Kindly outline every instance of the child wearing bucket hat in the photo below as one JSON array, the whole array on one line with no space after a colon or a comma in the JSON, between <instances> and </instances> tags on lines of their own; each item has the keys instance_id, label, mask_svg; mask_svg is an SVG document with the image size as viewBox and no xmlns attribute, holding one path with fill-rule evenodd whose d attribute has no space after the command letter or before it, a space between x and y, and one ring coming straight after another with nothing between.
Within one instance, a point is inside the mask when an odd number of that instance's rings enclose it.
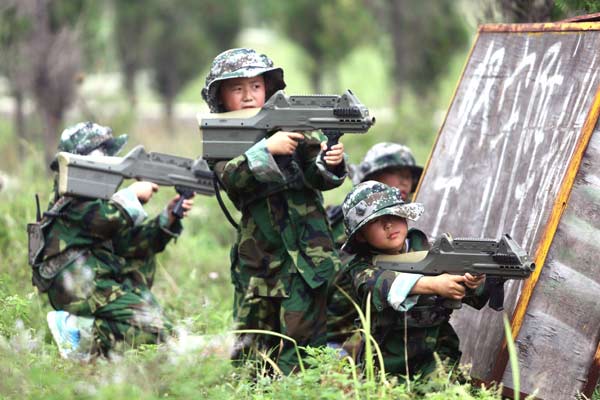
<instances>
[{"instance_id":1,"label":"child wearing bucket hat","mask_svg":"<svg viewBox=\"0 0 600 400\"><path fill-rule=\"evenodd\" d=\"M376 181L368 181L357 184L342 204L347 237L343 249L356 256L336 274L335 283L345 288L354 301L365 310L367 295L371 294L371 333L381 349L386 372L400 375L420 373L425 375L433 371L436 365L434 353L451 363L459 362L460 354L458 337L448 322L451 310L444 308L439 298L458 300L464 299L466 291L481 287L485 277L475 277L469 274L462 276L451 275L425 276L379 269L372 264L372 256L379 254L399 254L405 252L427 250L429 246L425 234L415 229L408 229L407 220L417 220L423 212L423 205L416 203L405 203L399 190ZM342 344L343 350L360 359L361 340L355 337ZM355 321L346 320L347 326ZM404 343L405 333L408 339L408 343ZM344 340L347 336L340 335L339 339ZM342 345L337 341L333 347ZM347 327L346 334L353 330Z\"/></svg>"},{"instance_id":2,"label":"child wearing bucket hat","mask_svg":"<svg viewBox=\"0 0 600 400\"><path fill-rule=\"evenodd\" d=\"M323 205L321 191L332 189L341 185L346 177L342 143L334 146L321 159L320 153L326 149L325 138L320 132L301 133L279 131L258 142L243 154L227 162L215 164L215 172L222 182L228 196L241 212L241 219L237 231L237 239L231 250L231 277L234 288L234 318L237 329L260 329L284 334L294 339L299 347L326 345L326 292L329 281L340 263L332 240ZM282 69L274 66L268 57L251 49L241 48L228 50L215 57L202 94L212 112L234 111L249 107L262 107L268 97L285 86ZM257 349L268 352L285 375L297 368L298 362L293 344L276 336L240 334L232 358L238 361Z\"/></svg>"},{"instance_id":3,"label":"child wearing bucket hat","mask_svg":"<svg viewBox=\"0 0 600 400\"><path fill-rule=\"evenodd\" d=\"M422 173L423 168L417 165L409 147L400 144L388 142L382 142L374 145L368 150L360 164L349 166L349 173L355 185L368 180L374 180L399 189L405 203L411 201L418 182ZM331 287L328 293L328 343L343 342L350 332L354 330L352 322L358 316L350 300L334 287ZM327 207L328 218L332 231L336 247L340 249L347 239L344 223L344 218L341 204ZM352 258L351 254L341 251L340 256L343 262ZM345 288L349 288L350 282L337 282L338 286L342 283ZM426 237L413 238L413 242L419 240L426 243ZM411 231L411 235L418 236L420 231Z\"/></svg>"},{"instance_id":4,"label":"child wearing bucket hat","mask_svg":"<svg viewBox=\"0 0 600 400\"><path fill-rule=\"evenodd\" d=\"M50 203L49 208L37 222L28 225L29 241L29 261L32 268L33 283L41 293L47 293L50 303L55 310L46 314L49 328L63 358L86 360L95 355L107 355L120 346L127 348L137 345L163 341L171 332L171 325L151 291L156 267L155 254L162 251L171 240L179 235L182 229L180 221L172 216L170 211L174 206L179 196L172 199L159 216L149 219L142 206L159 188L151 182L136 182L114 194L110 200L58 195L55 182L54 196ZM127 135L113 137L111 128L90 122L83 122L63 130L57 150L82 155L115 156L127 142ZM184 210L188 211L194 202L188 198L183 205ZM53 161L50 168L57 170L58 164Z\"/></svg>"}]
</instances>

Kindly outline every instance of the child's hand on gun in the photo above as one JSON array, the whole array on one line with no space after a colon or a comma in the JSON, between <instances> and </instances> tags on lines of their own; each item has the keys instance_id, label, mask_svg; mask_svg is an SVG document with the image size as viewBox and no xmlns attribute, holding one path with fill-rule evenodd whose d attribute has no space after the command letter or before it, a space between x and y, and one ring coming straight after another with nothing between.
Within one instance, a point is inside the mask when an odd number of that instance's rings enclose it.
<instances>
[{"instance_id":1,"label":"child's hand on gun","mask_svg":"<svg viewBox=\"0 0 600 400\"><path fill-rule=\"evenodd\" d=\"M321 148L323 152L326 152L323 158L325 162L328 166L336 166L340 164L344 159L344 147L343 143L339 142L335 145L331 147L331 149L327 152L327 142L321 142Z\"/></svg>"},{"instance_id":2,"label":"child's hand on gun","mask_svg":"<svg viewBox=\"0 0 600 400\"><path fill-rule=\"evenodd\" d=\"M268 151L273 155L289 155L293 154L297 147L299 142L304 139L304 134L296 132L278 131L267 139L266 144Z\"/></svg>"},{"instance_id":3,"label":"child's hand on gun","mask_svg":"<svg viewBox=\"0 0 600 400\"><path fill-rule=\"evenodd\" d=\"M144 204L148 202L154 193L158 191L159 187L157 184L151 182L143 181L135 182L128 187L133 191L140 202L140 203Z\"/></svg>"},{"instance_id":4,"label":"child's hand on gun","mask_svg":"<svg viewBox=\"0 0 600 400\"><path fill-rule=\"evenodd\" d=\"M169 202L167 206L167 214L169 219L168 226L170 226L174 223L177 218L172 211L180 197L180 195L178 194L172 198ZM192 207L194 203L193 196L192 197L185 199L182 204L182 207L184 211L183 216L187 216Z\"/></svg>"},{"instance_id":5,"label":"child's hand on gun","mask_svg":"<svg viewBox=\"0 0 600 400\"><path fill-rule=\"evenodd\" d=\"M465 280L464 282L465 286L471 289L475 289L485 282L485 276L484 274L480 275L472 275L469 273L465 273L464 278L465 276Z\"/></svg>"}]
</instances>

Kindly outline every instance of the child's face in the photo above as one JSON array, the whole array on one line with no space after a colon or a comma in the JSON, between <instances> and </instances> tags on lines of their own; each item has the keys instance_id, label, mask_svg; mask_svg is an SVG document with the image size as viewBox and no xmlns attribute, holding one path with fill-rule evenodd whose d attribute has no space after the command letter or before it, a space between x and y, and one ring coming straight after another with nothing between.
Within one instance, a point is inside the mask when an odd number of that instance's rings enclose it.
<instances>
[{"instance_id":1,"label":"child's face","mask_svg":"<svg viewBox=\"0 0 600 400\"><path fill-rule=\"evenodd\" d=\"M406 201L409 194L411 193L413 185L413 176L411 170L404 167L398 168L390 168L374 173L368 178L386 184L389 186L394 187L400 190L403 200Z\"/></svg>"},{"instance_id":2,"label":"child's face","mask_svg":"<svg viewBox=\"0 0 600 400\"><path fill-rule=\"evenodd\" d=\"M220 84L219 94L220 100L227 111L235 111L247 108L258 108L263 106L265 102L266 90L263 75L250 78L234 78L225 80Z\"/></svg>"},{"instance_id":3,"label":"child's face","mask_svg":"<svg viewBox=\"0 0 600 400\"><path fill-rule=\"evenodd\" d=\"M357 235L358 242L366 242L372 247L388 254L397 254L402 250L406 237L408 229L406 219L397 216L389 215L385 215L371 221L360 229Z\"/></svg>"}]
</instances>

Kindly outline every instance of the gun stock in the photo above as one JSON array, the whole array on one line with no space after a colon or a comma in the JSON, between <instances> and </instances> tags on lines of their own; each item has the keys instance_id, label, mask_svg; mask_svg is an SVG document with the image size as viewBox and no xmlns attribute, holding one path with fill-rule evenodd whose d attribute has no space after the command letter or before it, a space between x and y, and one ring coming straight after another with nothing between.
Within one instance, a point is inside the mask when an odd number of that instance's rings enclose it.
<instances>
[{"instance_id":1,"label":"gun stock","mask_svg":"<svg viewBox=\"0 0 600 400\"><path fill-rule=\"evenodd\" d=\"M504 294L504 282L508 279L527 279L535 269L535 265L524 250L507 234L503 235L500 240L486 239L454 239L448 234L444 234L436 240L429 251L414 252L397 255L379 255L374 257L373 264L381 268L401 272L417 273L425 275L439 275L444 273L460 275L467 273L475 275L486 274L486 287L490 292L490 307L498 310L502 309Z\"/></svg>"},{"instance_id":2,"label":"gun stock","mask_svg":"<svg viewBox=\"0 0 600 400\"><path fill-rule=\"evenodd\" d=\"M302 132L320 130L328 137L328 147L334 145L343 133L365 133L375 122L375 118L370 116L368 110L349 89L341 95L324 95L288 96L280 89L265 103L263 107L216 114L212 113L197 116L202 139L202 158L211 163L221 160L229 160L242 154L258 141L267 136L268 132L283 131Z\"/></svg>"}]
</instances>

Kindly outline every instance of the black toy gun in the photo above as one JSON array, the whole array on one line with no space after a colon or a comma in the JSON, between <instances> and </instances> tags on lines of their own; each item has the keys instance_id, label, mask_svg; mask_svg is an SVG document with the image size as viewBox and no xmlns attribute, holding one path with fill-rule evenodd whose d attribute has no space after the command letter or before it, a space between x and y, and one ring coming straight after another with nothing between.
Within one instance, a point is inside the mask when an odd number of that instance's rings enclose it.
<instances>
[{"instance_id":1,"label":"black toy gun","mask_svg":"<svg viewBox=\"0 0 600 400\"><path fill-rule=\"evenodd\" d=\"M439 275L445 273L459 275L467 273L474 275L486 274L486 289L490 293L489 307L500 312L503 308L504 298L504 282L509 279L527 279L535 269L535 265L524 250L506 233L499 240L489 239L453 239L447 232L436 240L429 251L410 252L398 255L378 255L374 257L373 264L379 268L401 272L416 273L426 275ZM461 307L461 301L446 300L444 306L457 309Z\"/></svg>"},{"instance_id":2,"label":"black toy gun","mask_svg":"<svg viewBox=\"0 0 600 400\"><path fill-rule=\"evenodd\" d=\"M341 95L298 95L288 96L281 90L272 95L262 108L252 108L229 112L198 115L198 121L202 137L202 158L211 164L221 160L229 160L242 154L257 142L264 138L269 132L284 131L302 132L320 130L328 137L328 149L335 145L344 133L365 133L375 122L375 118L369 116L369 111L349 89Z\"/></svg>"},{"instance_id":3,"label":"black toy gun","mask_svg":"<svg viewBox=\"0 0 600 400\"><path fill-rule=\"evenodd\" d=\"M59 195L70 195L94 198L109 199L117 190L124 178L128 178L152 182L162 186L174 186L180 197L173 210L173 214L179 218L183 217L183 211L182 206L183 200L190 197L195 193L210 195L214 195L213 175L205 161L201 159L196 160L160 153L147 153L141 145L132 150L124 157L94 156L77 155L66 152L60 152L57 156L59 170L58 187Z\"/></svg>"}]
</instances>

